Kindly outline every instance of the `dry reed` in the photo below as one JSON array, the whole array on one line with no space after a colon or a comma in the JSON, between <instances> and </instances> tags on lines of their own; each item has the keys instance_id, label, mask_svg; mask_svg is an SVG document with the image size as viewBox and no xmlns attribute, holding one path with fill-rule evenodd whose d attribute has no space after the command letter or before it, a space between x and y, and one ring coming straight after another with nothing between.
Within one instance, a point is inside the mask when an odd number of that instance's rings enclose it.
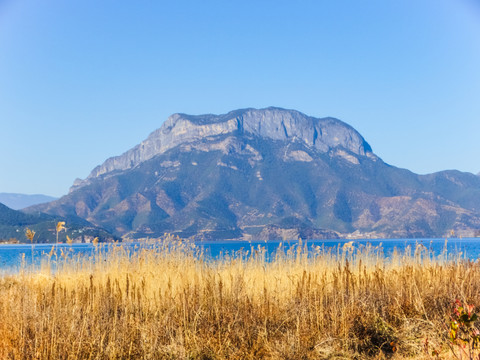
<instances>
[{"instance_id":1,"label":"dry reed","mask_svg":"<svg viewBox=\"0 0 480 360\"><path fill-rule=\"evenodd\" d=\"M437 258L420 246L402 254L394 253L387 259L379 248L367 247L329 250L317 247L308 254L302 246L286 251L281 249L267 262L264 249L258 248L242 256L227 256L211 261L189 243L170 241L168 245L132 249L116 246L106 254L101 248L92 256L86 257L52 253L39 270L24 268L17 274L0 277L0 359L252 359L429 358L423 348L425 339L447 356L445 329L452 302L456 298L480 305L480 270L479 263L460 259L448 260L444 254Z\"/></svg>"}]
</instances>

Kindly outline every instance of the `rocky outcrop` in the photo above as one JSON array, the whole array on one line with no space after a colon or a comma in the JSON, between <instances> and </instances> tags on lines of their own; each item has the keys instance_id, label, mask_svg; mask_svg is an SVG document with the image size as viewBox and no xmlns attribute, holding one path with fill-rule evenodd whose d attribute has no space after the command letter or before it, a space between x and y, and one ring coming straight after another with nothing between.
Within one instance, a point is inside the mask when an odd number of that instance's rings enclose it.
<instances>
[{"instance_id":1,"label":"rocky outcrop","mask_svg":"<svg viewBox=\"0 0 480 360\"><path fill-rule=\"evenodd\" d=\"M297 111L271 107L264 109L250 109L238 110L222 115L203 115L195 116L183 114L175 114L169 117L160 128L153 132L143 142L121 155L107 159L103 164L95 168L85 180L76 179L71 191L90 183L91 179L119 170L124 170L132 168L170 149L182 144L186 144L213 137L234 133L274 140L289 142L302 142L308 146L323 152L327 152L335 148L341 148L357 155L364 156L371 153L371 147L356 130L339 120L332 118L324 118L320 119L308 116ZM301 153L291 153L293 157L302 157Z\"/></svg>"}]
</instances>

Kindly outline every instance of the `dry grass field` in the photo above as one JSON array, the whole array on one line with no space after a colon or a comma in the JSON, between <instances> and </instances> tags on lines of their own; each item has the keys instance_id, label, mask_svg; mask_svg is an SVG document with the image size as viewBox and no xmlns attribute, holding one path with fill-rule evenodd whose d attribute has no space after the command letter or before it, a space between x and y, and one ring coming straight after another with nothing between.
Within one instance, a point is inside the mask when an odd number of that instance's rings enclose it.
<instances>
[{"instance_id":1,"label":"dry grass field","mask_svg":"<svg viewBox=\"0 0 480 360\"><path fill-rule=\"evenodd\" d=\"M265 253L261 248L253 249L244 257L226 256L218 260L209 260L191 244L170 238L170 245L132 250L118 246L107 255L100 249L91 257L73 256L67 253L53 254L46 258L40 270L25 268L15 275L4 275L0 279L0 359L352 359L457 358L468 358L468 345L463 350L448 338L454 300L480 305L480 267L478 263L459 259L447 260L446 253L436 258L422 246L386 258L380 249L369 247L345 247L330 251L318 247L309 256L303 247L278 252L274 259L265 262Z\"/></svg>"}]
</instances>

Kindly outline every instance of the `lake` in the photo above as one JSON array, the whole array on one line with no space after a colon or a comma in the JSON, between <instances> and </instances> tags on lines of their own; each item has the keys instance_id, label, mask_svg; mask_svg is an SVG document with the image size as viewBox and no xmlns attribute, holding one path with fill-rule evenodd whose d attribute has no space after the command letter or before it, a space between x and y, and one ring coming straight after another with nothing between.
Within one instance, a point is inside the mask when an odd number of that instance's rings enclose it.
<instances>
[{"instance_id":1,"label":"lake","mask_svg":"<svg viewBox=\"0 0 480 360\"><path fill-rule=\"evenodd\" d=\"M476 238L448 239L442 239L386 239L364 240L354 240L354 246L358 248L370 244L375 247L380 246L387 257L396 249L402 252L409 246L414 249L417 244L423 245L435 255L441 254L447 243L447 251L449 255L460 255L465 258L476 260L480 255L480 239ZM274 254L280 245L286 250L298 245L299 241L202 241L194 244L203 249L208 258L214 259L227 254L234 257L240 251L250 253L252 249L265 248L267 258ZM8 244L0 246L0 271L4 273L16 272L22 266L22 257L27 266L31 264L33 251L33 262L38 265L42 259L52 250L53 244ZM91 244L59 244L55 246L59 254L62 250L73 255L82 255L89 256L94 253L95 247ZM337 247L341 247L346 243L353 240L308 240L301 243L309 249L316 247L322 247L326 250L331 249L335 251ZM123 246L134 251L139 248L151 246L156 246L151 243L124 243ZM107 253L109 248L118 245L108 244L100 244L101 248Z\"/></svg>"}]
</instances>

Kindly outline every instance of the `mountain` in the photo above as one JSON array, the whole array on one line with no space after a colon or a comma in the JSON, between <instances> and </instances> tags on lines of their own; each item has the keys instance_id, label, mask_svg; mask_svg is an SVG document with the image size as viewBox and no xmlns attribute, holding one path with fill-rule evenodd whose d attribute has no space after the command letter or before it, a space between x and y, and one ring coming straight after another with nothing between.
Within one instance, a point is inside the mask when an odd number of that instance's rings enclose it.
<instances>
[{"instance_id":1,"label":"mountain","mask_svg":"<svg viewBox=\"0 0 480 360\"><path fill-rule=\"evenodd\" d=\"M37 194L32 195L12 193L0 193L0 203L4 204L10 208L15 210L19 210L33 205L50 202L56 200L57 198L45 195Z\"/></svg>"},{"instance_id":2,"label":"mountain","mask_svg":"<svg viewBox=\"0 0 480 360\"><path fill-rule=\"evenodd\" d=\"M76 242L89 241L97 236L103 241L110 241L116 239L115 237L103 230L76 216L70 216L66 218L53 216L42 213L26 213L12 209L0 203L0 242L29 242L25 235L26 228L36 231L34 242L39 243L52 243L56 241L56 225L58 221L66 221L67 232L62 232L59 238L60 242L65 242L66 235Z\"/></svg>"},{"instance_id":3,"label":"mountain","mask_svg":"<svg viewBox=\"0 0 480 360\"><path fill-rule=\"evenodd\" d=\"M172 115L144 141L122 155L108 159L83 180L76 180L68 195L50 203L35 206L29 211L41 211L62 216L78 216L113 233L131 238L158 237L169 231L183 237L212 239L334 238L339 237L433 237L444 236L453 230L464 236L475 236L480 226L480 177L456 171L446 171L428 175L419 175L387 164L374 154L371 147L354 128L335 118L314 118L293 110L267 108L238 110L222 115Z\"/></svg>"}]
</instances>

